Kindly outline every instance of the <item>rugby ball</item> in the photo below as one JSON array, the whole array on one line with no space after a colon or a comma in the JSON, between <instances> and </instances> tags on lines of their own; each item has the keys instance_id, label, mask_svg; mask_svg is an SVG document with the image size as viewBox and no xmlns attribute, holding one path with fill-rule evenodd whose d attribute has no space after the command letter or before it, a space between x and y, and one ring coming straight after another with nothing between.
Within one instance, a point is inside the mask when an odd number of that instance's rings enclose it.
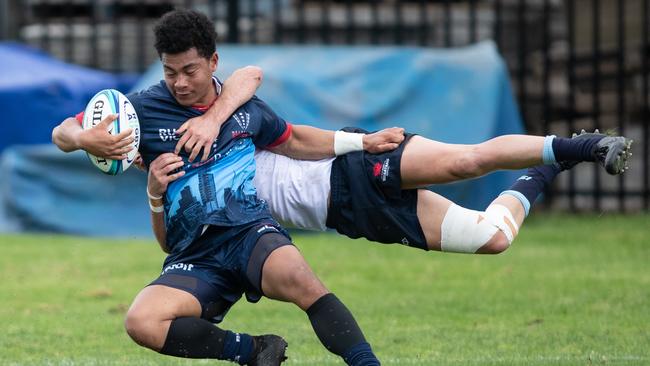
<instances>
[{"instance_id":1,"label":"rugby ball","mask_svg":"<svg viewBox=\"0 0 650 366\"><path fill-rule=\"evenodd\" d=\"M118 118L111 123L107 130L112 135L118 135L120 132L130 128L133 130L132 135L134 137L133 148L127 155L126 159L120 160L113 160L95 156L87 152L87 154L94 166L95 166L105 174L116 175L121 173L130 167L136 156L138 151L140 140L140 129L138 117L133 106L126 96L114 89L104 89L91 98L85 109L82 124L83 129L89 129L94 127L111 114L118 114Z\"/></svg>"}]
</instances>

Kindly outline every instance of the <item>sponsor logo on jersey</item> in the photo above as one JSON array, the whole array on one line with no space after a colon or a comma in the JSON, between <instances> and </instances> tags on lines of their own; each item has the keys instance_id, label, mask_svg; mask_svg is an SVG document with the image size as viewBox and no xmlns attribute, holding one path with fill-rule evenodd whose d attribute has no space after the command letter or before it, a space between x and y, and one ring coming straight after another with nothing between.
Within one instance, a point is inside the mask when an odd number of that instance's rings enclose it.
<instances>
[{"instance_id":1,"label":"sponsor logo on jersey","mask_svg":"<svg viewBox=\"0 0 650 366\"><path fill-rule=\"evenodd\" d=\"M211 157L204 161L200 161L192 163L188 163L186 166L187 169L192 168L197 168L212 162L220 158L221 158L221 154L215 154L215 155ZM176 169L179 171L180 171L180 169Z\"/></svg>"},{"instance_id":2,"label":"sponsor logo on jersey","mask_svg":"<svg viewBox=\"0 0 650 366\"><path fill-rule=\"evenodd\" d=\"M250 114L246 112L240 112L233 114L233 117L237 123L238 123L242 130L247 130L250 120Z\"/></svg>"},{"instance_id":3,"label":"sponsor logo on jersey","mask_svg":"<svg viewBox=\"0 0 650 366\"><path fill-rule=\"evenodd\" d=\"M234 130L233 132L232 130L232 137L233 139L238 138L245 138L250 136L251 135L249 132L245 131L238 130Z\"/></svg>"},{"instance_id":4,"label":"sponsor logo on jersey","mask_svg":"<svg viewBox=\"0 0 650 366\"><path fill-rule=\"evenodd\" d=\"M390 158L386 158L384 161L384 162L381 169L381 178L383 182L385 182L389 173L390 166L389 159Z\"/></svg>"},{"instance_id":5,"label":"sponsor logo on jersey","mask_svg":"<svg viewBox=\"0 0 650 366\"><path fill-rule=\"evenodd\" d=\"M180 139L179 138L179 137L176 133L176 129L174 128L163 128L159 129L159 135L160 139L164 142L176 140Z\"/></svg>"},{"instance_id":6,"label":"sponsor logo on jersey","mask_svg":"<svg viewBox=\"0 0 650 366\"><path fill-rule=\"evenodd\" d=\"M516 180L523 180L528 181L532 179L532 177L525 175L523 176L522 176Z\"/></svg>"},{"instance_id":7,"label":"sponsor logo on jersey","mask_svg":"<svg viewBox=\"0 0 650 366\"><path fill-rule=\"evenodd\" d=\"M192 264L179 263L171 265L170 265L164 268L164 269L161 274L164 274L172 270L181 270L190 272L192 269L194 265Z\"/></svg>"}]
</instances>

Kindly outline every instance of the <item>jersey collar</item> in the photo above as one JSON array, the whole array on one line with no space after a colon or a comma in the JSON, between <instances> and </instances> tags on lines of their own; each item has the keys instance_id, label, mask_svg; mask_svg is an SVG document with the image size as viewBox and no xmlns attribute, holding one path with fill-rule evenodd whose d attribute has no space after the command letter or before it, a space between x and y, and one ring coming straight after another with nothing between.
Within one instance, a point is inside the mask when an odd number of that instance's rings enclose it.
<instances>
[{"instance_id":1,"label":"jersey collar","mask_svg":"<svg viewBox=\"0 0 650 366\"><path fill-rule=\"evenodd\" d=\"M220 82L217 78L213 76L212 78L214 87L217 95L213 101L208 105L207 106L203 105L193 105L190 107L199 111L204 112L208 110L214 103L218 98L220 95L222 90L222 86Z\"/></svg>"}]
</instances>

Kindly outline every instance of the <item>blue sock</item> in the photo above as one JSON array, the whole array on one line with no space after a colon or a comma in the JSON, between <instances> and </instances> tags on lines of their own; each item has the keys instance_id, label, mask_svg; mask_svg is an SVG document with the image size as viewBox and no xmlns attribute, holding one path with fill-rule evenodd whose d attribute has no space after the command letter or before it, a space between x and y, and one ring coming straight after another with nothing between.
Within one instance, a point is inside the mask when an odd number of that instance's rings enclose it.
<instances>
[{"instance_id":1,"label":"blue sock","mask_svg":"<svg viewBox=\"0 0 650 366\"><path fill-rule=\"evenodd\" d=\"M600 135L596 135L590 137L577 139L556 137L554 136L547 136L544 143L543 156L543 160L545 164L551 164L555 162L568 161L594 161L593 153L595 146L604 136Z\"/></svg>"},{"instance_id":2,"label":"blue sock","mask_svg":"<svg viewBox=\"0 0 650 366\"><path fill-rule=\"evenodd\" d=\"M531 206L540 194L546 189L561 170L558 164L551 164L549 165L543 165L529 168L526 174L517 179L510 189L501 193L501 195L506 194L512 195L521 202L525 210L526 216L528 215Z\"/></svg>"},{"instance_id":3,"label":"blue sock","mask_svg":"<svg viewBox=\"0 0 650 366\"><path fill-rule=\"evenodd\" d=\"M376 366L381 365L379 361L375 356L370 346L367 342L363 342L358 344L354 346L345 353L343 357L347 365L354 366Z\"/></svg>"},{"instance_id":4,"label":"blue sock","mask_svg":"<svg viewBox=\"0 0 650 366\"><path fill-rule=\"evenodd\" d=\"M226 331L225 339L222 354L223 359L233 361L243 365L249 362L253 351L254 346L253 337L247 334L241 333L235 333L231 331Z\"/></svg>"}]
</instances>

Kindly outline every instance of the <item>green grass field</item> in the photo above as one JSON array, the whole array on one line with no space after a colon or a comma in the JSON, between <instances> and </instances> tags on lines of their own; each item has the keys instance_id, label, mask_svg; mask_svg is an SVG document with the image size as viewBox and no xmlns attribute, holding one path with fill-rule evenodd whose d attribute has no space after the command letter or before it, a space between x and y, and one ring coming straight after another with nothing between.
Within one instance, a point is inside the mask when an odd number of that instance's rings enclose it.
<instances>
[{"instance_id":1,"label":"green grass field","mask_svg":"<svg viewBox=\"0 0 650 366\"><path fill-rule=\"evenodd\" d=\"M498 256L484 256L432 253L401 247L372 244L361 240L353 241L333 234L295 235L294 239L325 284L347 304L356 317L384 365L650 365L650 216L604 216L533 215L510 250ZM133 296L158 274L164 256L153 241L121 241L45 235L0 235L0 365L213 365L215 361L173 359L139 347L128 338L121 323ZM221 326L254 334L276 332L289 341L287 365L342 365L341 361L324 350L311 330L307 317L295 306L263 299L259 304L237 303Z\"/></svg>"}]
</instances>

